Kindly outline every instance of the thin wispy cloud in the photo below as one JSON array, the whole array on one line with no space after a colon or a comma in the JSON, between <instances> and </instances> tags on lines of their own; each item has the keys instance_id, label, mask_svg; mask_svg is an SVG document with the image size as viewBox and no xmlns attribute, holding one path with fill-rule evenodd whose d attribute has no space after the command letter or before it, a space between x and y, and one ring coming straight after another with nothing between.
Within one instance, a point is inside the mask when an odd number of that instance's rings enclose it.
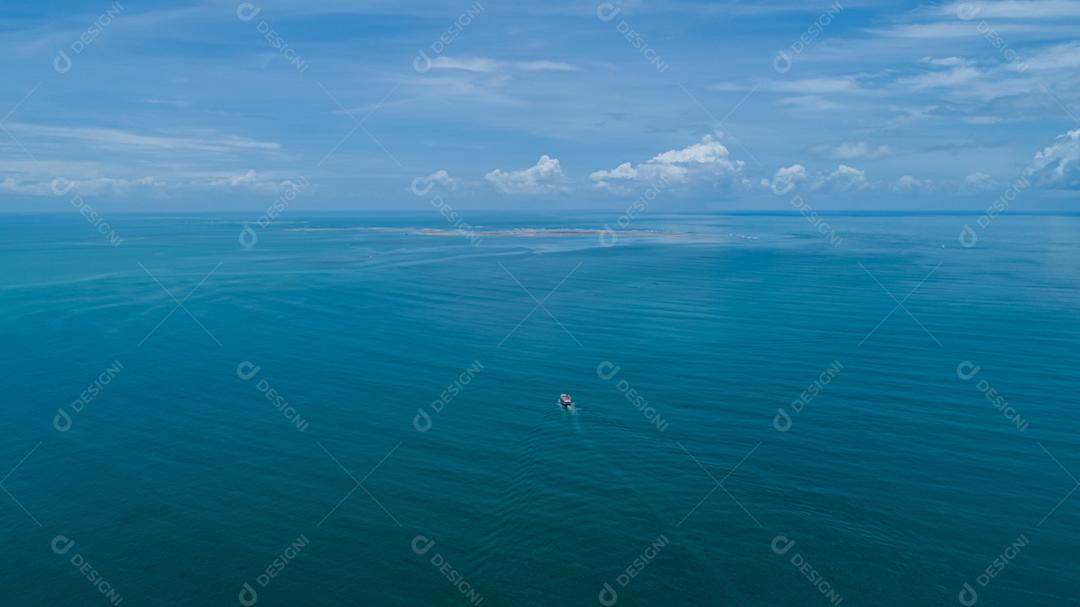
<instances>
[{"instance_id":1,"label":"thin wispy cloud","mask_svg":"<svg viewBox=\"0 0 1080 607\"><path fill-rule=\"evenodd\" d=\"M515 70L528 72L545 71L580 71L580 69L567 63L547 60L517 61L505 61L481 57L455 57L441 56L431 60L431 69L459 70L488 73Z\"/></svg>"},{"instance_id":2,"label":"thin wispy cloud","mask_svg":"<svg viewBox=\"0 0 1080 607\"><path fill-rule=\"evenodd\" d=\"M52 126L22 123L10 123L4 126L10 131L38 139L52 139L79 142L106 149L119 150L163 151L192 151L221 153L243 151L277 151L283 147L278 143L255 140L237 136L220 136L201 138L158 135L151 135L116 129L64 126Z\"/></svg>"}]
</instances>

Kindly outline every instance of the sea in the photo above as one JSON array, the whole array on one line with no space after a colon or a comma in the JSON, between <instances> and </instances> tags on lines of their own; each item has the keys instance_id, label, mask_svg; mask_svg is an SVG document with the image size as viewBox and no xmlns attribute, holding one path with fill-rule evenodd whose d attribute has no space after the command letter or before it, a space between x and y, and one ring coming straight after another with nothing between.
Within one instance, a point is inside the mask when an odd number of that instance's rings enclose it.
<instances>
[{"instance_id":1,"label":"sea","mask_svg":"<svg viewBox=\"0 0 1080 607\"><path fill-rule=\"evenodd\" d=\"M0 448L0 576L4 606L85 605L428 605L723 605L746 606L1075 605L1080 593L1080 215L934 214L403 213L239 215L88 215L0 215L0 396L5 410Z\"/></svg>"}]
</instances>

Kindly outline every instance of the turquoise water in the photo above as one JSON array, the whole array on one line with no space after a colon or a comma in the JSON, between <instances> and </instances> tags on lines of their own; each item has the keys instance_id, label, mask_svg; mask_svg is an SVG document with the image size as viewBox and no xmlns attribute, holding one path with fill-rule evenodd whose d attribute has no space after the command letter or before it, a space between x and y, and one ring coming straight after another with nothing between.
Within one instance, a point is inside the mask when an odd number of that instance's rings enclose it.
<instances>
[{"instance_id":1,"label":"turquoise water","mask_svg":"<svg viewBox=\"0 0 1080 607\"><path fill-rule=\"evenodd\" d=\"M244 216L109 216L120 243L115 246L77 215L0 218L0 392L7 409L1 454L4 605L234 605L282 605L595 605L617 596L618 605L951 605L969 585L980 605L1072 605L1080 593L1080 493L1072 494L1080 474L1078 367L1080 360L1080 216L998 216L968 249L956 237L975 216L827 216L840 240L823 237L803 216L650 215L636 218L616 240L588 231L616 221L604 215L466 217L477 230L471 241L433 214L296 217L256 230L255 247L239 245ZM578 405L568 413L555 403L568 390Z\"/></svg>"}]
</instances>

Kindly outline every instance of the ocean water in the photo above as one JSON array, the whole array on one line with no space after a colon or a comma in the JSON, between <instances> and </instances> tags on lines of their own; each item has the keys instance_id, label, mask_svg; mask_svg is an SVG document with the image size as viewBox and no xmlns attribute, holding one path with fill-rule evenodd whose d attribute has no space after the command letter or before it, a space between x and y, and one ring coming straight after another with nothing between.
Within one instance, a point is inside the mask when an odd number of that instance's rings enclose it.
<instances>
[{"instance_id":1,"label":"ocean water","mask_svg":"<svg viewBox=\"0 0 1080 607\"><path fill-rule=\"evenodd\" d=\"M1080 216L1004 215L981 228L973 215L836 215L815 226L799 215L644 215L616 233L595 233L615 215L467 216L476 232L463 236L437 214L291 215L241 238L246 216L112 216L118 246L76 214L0 217L0 390L6 410L0 449L3 605L799 605L1074 605L1080 593L1080 442L1080 314ZM978 236L974 247L959 242L965 223ZM570 391L577 407L565 412L555 400Z\"/></svg>"}]
</instances>

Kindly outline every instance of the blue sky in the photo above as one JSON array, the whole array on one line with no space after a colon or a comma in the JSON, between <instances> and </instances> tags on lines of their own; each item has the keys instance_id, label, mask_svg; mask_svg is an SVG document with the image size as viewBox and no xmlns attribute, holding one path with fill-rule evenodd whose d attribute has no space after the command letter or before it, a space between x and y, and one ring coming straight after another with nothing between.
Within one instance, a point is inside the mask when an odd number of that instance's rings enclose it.
<instances>
[{"instance_id":1,"label":"blue sky","mask_svg":"<svg viewBox=\"0 0 1080 607\"><path fill-rule=\"evenodd\" d=\"M788 209L796 194L818 209L913 210L985 209L1010 191L1010 210L1075 210L1080 171L1080 2L1061 0L908 4L895 2L599 2L389 1L121 2L6 2L0 10L0 78L0 211L67 211L73 190L99 209L140 212L264 209L284 192L296 190L295 209L427 209L436 193L459 209L543 210L621 208L650 190L668 211Z\"/></svg>"}]
</instances>

